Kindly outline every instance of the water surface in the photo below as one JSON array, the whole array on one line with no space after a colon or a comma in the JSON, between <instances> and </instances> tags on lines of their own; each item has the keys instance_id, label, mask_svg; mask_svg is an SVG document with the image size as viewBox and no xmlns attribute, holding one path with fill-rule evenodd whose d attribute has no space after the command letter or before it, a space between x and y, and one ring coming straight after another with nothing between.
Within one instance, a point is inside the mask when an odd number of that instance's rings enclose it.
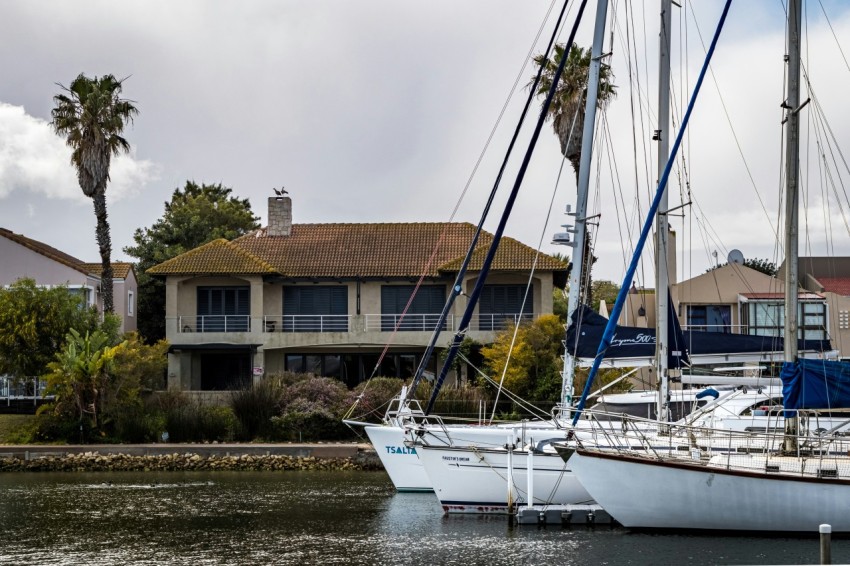
<instances>
[{"instance_id":1,"label":"water surface","mask_svg":"<svg viewBox=\"0 0 850 566\"><path fill-rule=\"evenodd\" d=\"M607 527L568 529L557 527L513 526L505 517L443 516L433 494L397 494L383 472L169 472L165 473L116 473L0 474L0 563L5 564L399 564L555 564L578 565L674 564L818 564L818 538L669 535L638 533ZM833 541L833 563L850 562L850 539Z\"/></svg>"}]
</instances>

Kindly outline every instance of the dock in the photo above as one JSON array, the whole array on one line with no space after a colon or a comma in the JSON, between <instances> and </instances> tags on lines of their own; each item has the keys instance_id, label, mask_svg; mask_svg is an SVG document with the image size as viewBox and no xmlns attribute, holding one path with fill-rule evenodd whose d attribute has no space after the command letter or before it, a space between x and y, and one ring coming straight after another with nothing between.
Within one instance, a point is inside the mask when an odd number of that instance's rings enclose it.
<instances>
[{"instance_id":1,"label":"dock","mask_svg":"<svg viewBox=\"0 0 850 566\"><path fill-rule=\"evenodd\" d=\"M526 506L519 508L516 514L516 520L519 525L551 525L588 527L598 525L613 525L614 521L608 513L599 505L593 504L591 505L554 505L530 507Z\"/></svg>"}]
</instances>

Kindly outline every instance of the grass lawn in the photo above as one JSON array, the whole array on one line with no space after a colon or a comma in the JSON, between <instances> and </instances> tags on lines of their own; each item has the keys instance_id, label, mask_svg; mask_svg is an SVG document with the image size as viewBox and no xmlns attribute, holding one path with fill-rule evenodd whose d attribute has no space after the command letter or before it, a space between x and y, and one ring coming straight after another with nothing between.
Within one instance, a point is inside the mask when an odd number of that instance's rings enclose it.
<instances>
[{"instance_id":1,"label":"grass lawn","mask_svg":"<svg viewBox=\"0 0 850 566\"><path fill-rule=\"evenodd\" d=\"M0 444L9 444L15 437L19 437L19 430L31 422L36 417L33 415L0 414Z\"/></svg>"}]
</instances>

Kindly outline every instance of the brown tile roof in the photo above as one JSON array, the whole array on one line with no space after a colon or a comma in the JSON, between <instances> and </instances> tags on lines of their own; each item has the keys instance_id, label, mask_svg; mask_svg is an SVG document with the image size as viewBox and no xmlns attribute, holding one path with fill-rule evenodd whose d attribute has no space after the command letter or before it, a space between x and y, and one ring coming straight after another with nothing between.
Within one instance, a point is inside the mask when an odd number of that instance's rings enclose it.
<instances>
[{"instance_id":1,"label":"brown tile roof","mask_svg":"<svg viewBox=\"0 0 850 566\"><path fill-rule=\"evenodd\" d=\"M48 258L85 274L91 273L82 261L66 253L41 242L26 237L4 228L0 228L0 236L4 237Z\"/></svg>"},{"instance_id":2,"label":"brown tile roof","mask_svg":"<svg viewBox=\"0 0 850 566\"><path fill-rule=\"evenodd\" d=\"M176 257L148 270L150 274L237 273L260 273L273 272L292 278L313 277L419 277L427 266L427 277L458 270L476 228L468 223L371 223L357 224L337 223L333 224L294 224L290 236L267 236L265 229L259 229L228 243L220 240ZM503 238L491 269L498 271L527 271L531 269L535 251L512 238ZM485 231L480 238L470 268L479 270L493 236ZM546 271L563 271L567 266L550 256L541 253L536 269ZM252 258L253 262L244 263L246 257ZM236 255L236 250L242 251L245 255Z\"/></svg>"},{"instance_id":3,"label":"brown tile roof","mask_svg":"<svg viewBox=\"0 0 850 566\"><path fill-rule=\"evenodd\" d=\"M818 277L817 280L823 287L825 292L830 292L845 296L850 296L850 277Z\"/></svg>"},{"instance_id":4,"label":"brown tile roof","mask_svg":"<svg viewBox=\"0 0 850 566\"><path fill-rule=\"evenodd\" d=\"M133 263L113 261L111 263L113 270L113 278L126 279L131 269L133 269ZM88 272L100 277L102 272L102 267L101 263L84 263L83 265Z\"/></svg>"},{"instance_id":5,"label":"brown tile roof","mask_svg":"<svg viewBox=\"0 0 850 566\"><path fill-rule=\"evenodd\" d=\"M267 263L241 247L224 239L217 239L148 269L146 273L159 275L204 273L209 274L256 274L275 273L275 269Z\"/></svg>"},{"instance_id":6,"label":"brown tile roof","mask_svg":"<svg viewBox=\"0 0 850 566\"><path fill-rule=\"evenodd\" d=\"M534 263L536 250L512 238L503 236L493 262L491 269L505 271L530 271ZM483 264L493 237L487 233L486 242L482 244L480 240L470 260L468 270L480 270ZM555 258L544 253L539 253L535 269L546 271L567 270L567 264ZM463 255L455 258L439 266L440 271L456 272L461 268L466 251Z\"/></svg>"}]
</instances>

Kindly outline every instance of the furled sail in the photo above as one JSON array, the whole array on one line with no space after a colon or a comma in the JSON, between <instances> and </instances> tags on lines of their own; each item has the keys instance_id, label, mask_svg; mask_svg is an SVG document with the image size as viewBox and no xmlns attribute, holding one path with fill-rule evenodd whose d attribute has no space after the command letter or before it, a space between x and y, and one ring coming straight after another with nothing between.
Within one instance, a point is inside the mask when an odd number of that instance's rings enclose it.
<instances>
[{"instance_id":1,"label":"furled sail","mask_svg":"<svg viewBox=\"0 0 850 566\"><path fill-rule=\"evenodd\" d=\"M674 312L671 314L669 367L674 368L688 363L699 364L701 356L707 358L706 363L716 363L719 356L729 356L729 361L733 361L738 354L782 354L784 346L782 337L763 336L701 331L682 331ZM570 354L579 359L591 359L595 357L608 320L584 305L581 310L574 314L567 331L567 347ZM617 325L610 346L606 349L603 360L609 361L618 359L651 360L655 353L656 341L656 332L654 328L643 328ZM826 352L831 350L830 340L799 340L800 351L815 352Z\"/></svg>"}]
</instances>

